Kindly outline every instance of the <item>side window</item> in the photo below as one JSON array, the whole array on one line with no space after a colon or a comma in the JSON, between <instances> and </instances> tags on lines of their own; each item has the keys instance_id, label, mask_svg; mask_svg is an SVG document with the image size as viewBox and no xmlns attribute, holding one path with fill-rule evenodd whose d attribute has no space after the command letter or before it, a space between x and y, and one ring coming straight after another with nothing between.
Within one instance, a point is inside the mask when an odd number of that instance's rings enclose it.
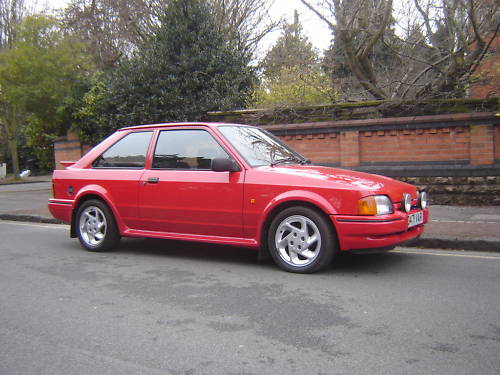
<instances>
[{"instance_id":1,"label":"side window","mask_svg":"<svg viewBox=\"0 0 500 375\"><path fill-rule=\"evenodd\" d=\"M146 155L153 131L147 131L145 132L136 132L128 134L109 148L93 162L92 166L98 168L144 168Z\"/></svg>"},{"instance_id":2,"label":"side window","mask_svg":"<svg viewBox=\"0 0 500 375\"><path fill-rule=\"evenodd\" d=\"M211 135L211 134L204 130L165 130L160 132L154 154L152 168L159 169L187 169L210 170L212 159L219 157L230 157Z\"/></svg>"}]
</instances>

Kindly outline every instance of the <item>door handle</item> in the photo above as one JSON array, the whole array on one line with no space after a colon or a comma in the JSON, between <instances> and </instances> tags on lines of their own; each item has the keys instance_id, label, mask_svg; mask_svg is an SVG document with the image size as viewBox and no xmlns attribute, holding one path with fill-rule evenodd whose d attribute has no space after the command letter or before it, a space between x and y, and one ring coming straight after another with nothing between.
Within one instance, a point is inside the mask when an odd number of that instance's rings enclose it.
<instances>
[{"instance_id":1,"label":"door handle","mask_svg":"<svg viewBox=\"0 0 500 375\"><path fill-rule=\"evenodd\" d=\"M150 177L147 179L147 183L155 184L159 182L159 178L157 177Z\"/></svg>"}]
</instances>

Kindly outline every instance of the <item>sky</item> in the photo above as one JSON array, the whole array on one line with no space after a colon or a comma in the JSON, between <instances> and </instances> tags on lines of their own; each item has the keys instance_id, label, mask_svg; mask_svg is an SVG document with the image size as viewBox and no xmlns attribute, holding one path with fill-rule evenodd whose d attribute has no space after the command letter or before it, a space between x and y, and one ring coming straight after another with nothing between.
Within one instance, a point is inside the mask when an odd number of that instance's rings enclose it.
<instances>
[{"instance_id":1,"label":"sky","mask_svg":"<svg viewBox=\"0 0 500 375\"><path fill-rule=\"evenodd\" d=\"M293 23L294 10L297 9L299 16L299 20L303 27L304 33L315 47L320 53L328 47L330 43L331 35L327 26L318 17L302 4L300 0L275 0L270 12L271 17L276 20L282 17L289 23ZM38 0L39 9L53 9L62 8L70 1L66 0ZM260 49L260 54L263 54L276 40L279 36L281 32L277 31L270 35L264 40Z\"/></svg>"},{"instance_id":2,"label":"sky","mask_svg":"<svg viewBox=\"0 0 500 375\"><path fill-rule=\"evenodd\" d=\"M271 11L271 15L274 19L278 19L283 16L288 23L293 23L294 11L296 9L299 15L299 20L303 27L304 32L314 46L321 52L330 46L331 32L324 22L318 18L315 14L303 5L300 0L276 0ZM278 32L277 35L273 35L274 38L280 37Z\"/></svg>"}]
</instances>

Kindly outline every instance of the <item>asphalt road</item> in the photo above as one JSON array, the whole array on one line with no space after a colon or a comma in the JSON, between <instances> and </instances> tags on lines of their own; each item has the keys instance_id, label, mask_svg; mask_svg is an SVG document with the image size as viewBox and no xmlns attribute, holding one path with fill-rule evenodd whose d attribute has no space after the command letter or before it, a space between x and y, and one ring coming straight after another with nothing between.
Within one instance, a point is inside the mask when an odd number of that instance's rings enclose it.
<instances>
[{"instance_id":1,"label":"asphalt road","mask_svg":"<svg viewBox=\"0 0 500 375\"><path fill-rule=\"evenodd\" d=\"M500 254L434 251L406 249L380 255L346 256L326 271L316 275L296 275L283 272L270 263L258 263L252 250L142 239L124 240L115 252L100 254L85 252L74 239L69 239L67 226L0 222L0 374L293 374L500 374Z\"/></svg>"}]
</instances>

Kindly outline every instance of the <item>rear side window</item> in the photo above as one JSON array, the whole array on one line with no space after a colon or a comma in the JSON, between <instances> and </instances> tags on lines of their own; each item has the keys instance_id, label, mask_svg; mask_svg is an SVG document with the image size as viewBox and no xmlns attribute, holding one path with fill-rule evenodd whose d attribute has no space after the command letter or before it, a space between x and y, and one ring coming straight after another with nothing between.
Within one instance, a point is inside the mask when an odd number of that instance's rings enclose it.
<instances>
[{"instance_id":1,"label":"rear side window","mask_svg":"<svg viewBox=\"0 0 500 375\"><path fill-rule=\"evenodd\" d=\"M160 132L154 154L152 168L159 169L178 169L211 170L211 163L214 158L228 158L229 156L213 137L211 134L204 130L190 129L192 130L166 130Z\"/></svg>"},{"instance_id":2,"label":"rear side window","mask_svg":"<svg viewBox=\"0 0 500 375\"><path fill-rule=\"evenodd\" d=\"M153 131L148 131L146 132L136 132L128 134L113 145L93 162L92 166L98 168L128 168L139 169L144 168L147 152Z\"/></svg>"}]
</instances>

